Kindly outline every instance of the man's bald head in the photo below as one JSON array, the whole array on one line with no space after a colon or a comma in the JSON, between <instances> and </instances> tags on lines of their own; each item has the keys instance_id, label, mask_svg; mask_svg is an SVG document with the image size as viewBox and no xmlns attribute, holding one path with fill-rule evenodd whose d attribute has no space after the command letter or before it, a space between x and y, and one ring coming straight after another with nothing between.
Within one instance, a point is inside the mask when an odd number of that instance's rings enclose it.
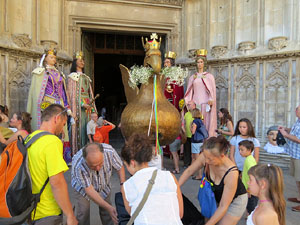
<instances>
[{"instance_id":1,"label":"man's bald head","mask_svg":"<svg viewBox=\"0 0 300 225\"><path fill-rule=\"evenodd\" d=\"M86 145L83 150L83 157L85 160L89 168L96 171L99 171L103 165L103 147L101 144L97 143L90 143Z\"/></svg>"}]
</instances>

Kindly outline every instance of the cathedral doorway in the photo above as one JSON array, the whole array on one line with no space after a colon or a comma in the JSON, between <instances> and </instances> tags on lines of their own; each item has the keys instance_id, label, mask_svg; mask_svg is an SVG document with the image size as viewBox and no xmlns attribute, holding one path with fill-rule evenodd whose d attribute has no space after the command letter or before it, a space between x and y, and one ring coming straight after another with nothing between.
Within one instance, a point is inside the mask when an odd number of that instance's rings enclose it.
<instances>
[{"instance_id":1,"label":"cathedral doorway","mask_svg":"<svg viewBox=\"0 0 300 225\"><path fill-rule=\"evenodd\" d=\"M122 64L129 68L135 65L142 65L143 63L145 53L142 45L141 38L143 36L148 38L150 34L141 34L116 33L88 32L89 31L83 33L82 41L83 40L82 46L86 56L86 73L92 74L91 78L93 81L94 91L95 95L100 93L100 97L96 100L96 104L99 114L101 114L102 109L106 108L106 119L116 124L120 122L121 113L127 104L119 65ZM162 55L163 55L165 44L163 40L161 46Z\"/></svg>"}]
</instances>

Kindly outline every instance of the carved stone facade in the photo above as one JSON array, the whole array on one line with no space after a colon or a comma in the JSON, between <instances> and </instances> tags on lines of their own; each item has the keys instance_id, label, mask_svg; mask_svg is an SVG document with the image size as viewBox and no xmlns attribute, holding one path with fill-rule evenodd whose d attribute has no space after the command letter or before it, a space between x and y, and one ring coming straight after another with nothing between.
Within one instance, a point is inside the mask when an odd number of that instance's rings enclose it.
<instances>
[{"instance_id":1,"label":"carved stone facade","mask_svg":"<svg viewBox=\"0 0 300 225\"><path fill-rule=\"evenodd\" d=\"M192 58L195 53L195 49L204 48L208 49L209 71L215 75L217 90L217 108L224 107L229 109L234 118L234 122L243 117L249 118L253 123L257 135L263 140L268 126L276 124L290 126L295 120L294 108L299 104L300 82L300 31L299 26L300 2L291 0L186 0L75 0L0 0L0 75L1 79L0 92L0 104L7 104L11 112L25 110L27 92L30 84L31 72L38 64L44 49L49 46L56 47L58 51L59 67L68 75L73 53L82 49L86 54L86 71L93 77L93 70L94 60L91 46L85 36L86 29L95 32L133 34L148 34L156 32L165 37L163 51L170 50L177 52L177 63L189 68L191 74L195 73L195 64Z\"/></svg>"}]
</instances>

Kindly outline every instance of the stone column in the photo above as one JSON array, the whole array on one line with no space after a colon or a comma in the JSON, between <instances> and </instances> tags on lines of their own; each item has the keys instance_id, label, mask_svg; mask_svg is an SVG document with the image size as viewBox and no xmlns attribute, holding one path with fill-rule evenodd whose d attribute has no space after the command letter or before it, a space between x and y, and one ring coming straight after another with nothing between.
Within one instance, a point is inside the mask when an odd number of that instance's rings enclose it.
<instances>
[{"instance_id":1,"label":"stone column","mask_svg":"<svg viewBox=\"0 0 300 225\"><path fill-rule=\"evenodd\" d=\"M40 25L40 36L41 44L45 47L49 47L48 44L51 48L56 46L51 46L60 42L60 29L59 29L61 21L60 22L61 14L59 0L44 0L40 2L40 20L38 21Z\"/></svg>"}]
</instances>

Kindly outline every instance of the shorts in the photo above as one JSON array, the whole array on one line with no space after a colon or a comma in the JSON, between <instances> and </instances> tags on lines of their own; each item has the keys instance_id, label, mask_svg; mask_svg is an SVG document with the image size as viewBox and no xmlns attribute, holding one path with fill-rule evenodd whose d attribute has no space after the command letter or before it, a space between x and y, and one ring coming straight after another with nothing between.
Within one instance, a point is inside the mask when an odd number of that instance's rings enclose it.
<instances>
[{"instance_id":1,"label":"shorts","mask_svg":"<svg viewBox=\"0 0 300 225\"><path fill-rule=\"evenodd\" d=\"M181 140L179 139L175 139L175 141L170 144L169 147L170 151L173 152L178 152L176 151L180 150Z\"/></svg>"},{"instance_id":2,"label":"shorts","mask_svg":"<svg viewBox=\"0 0 300 225\"><path fill-rule=\"evenodd\" d=\"M298 183L300 180L300 159L291 158L290 163L290 170L291 176L293 176Z\"/></svg>"},{"instance_id":3,"label":"shorts","mask_svg":"<svg viewBox=\"0 0 300 225\"><path fill-rule=\"evenodd\" d=\"M199 154L201 150L201 145L202 147L203 143L191 143L191 149L192 147L191 152L194 154Z\"/></svg>"},{"instance_id":4,"label":"shorts","mask_svg":"<svg viewBox=\"0 0 300 225\"><path fill-rule=\"evenodd\" d=\"M247 193L240 195L235 198L229 206L226 212L232 216L237 217L241 217L244 213L246 209L248 201L248 194Z\"/></svg>"}]
</instances>

